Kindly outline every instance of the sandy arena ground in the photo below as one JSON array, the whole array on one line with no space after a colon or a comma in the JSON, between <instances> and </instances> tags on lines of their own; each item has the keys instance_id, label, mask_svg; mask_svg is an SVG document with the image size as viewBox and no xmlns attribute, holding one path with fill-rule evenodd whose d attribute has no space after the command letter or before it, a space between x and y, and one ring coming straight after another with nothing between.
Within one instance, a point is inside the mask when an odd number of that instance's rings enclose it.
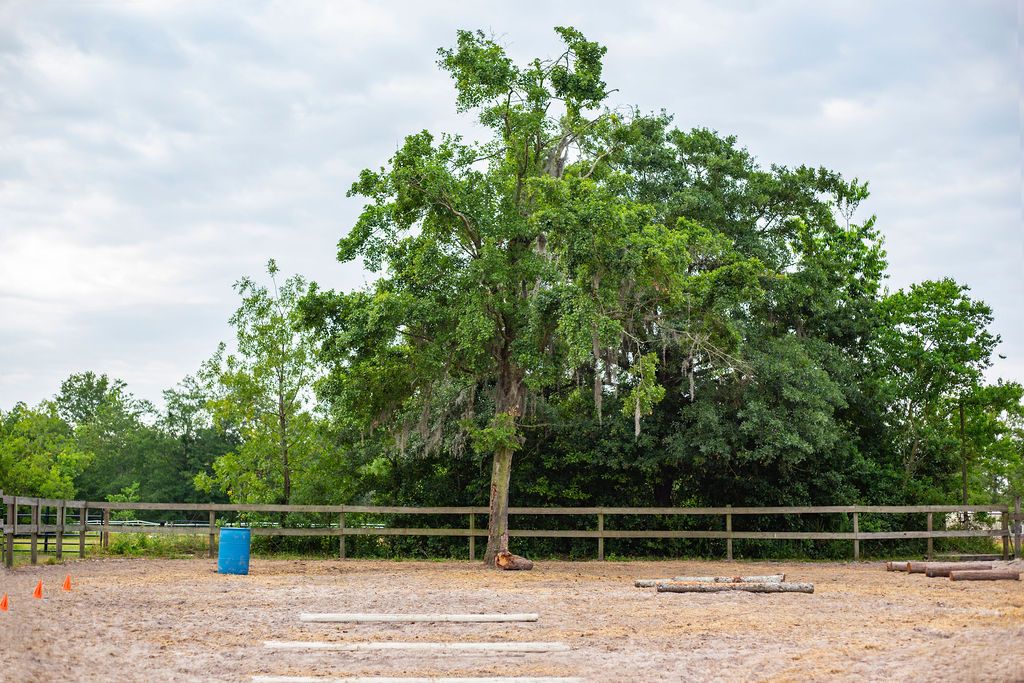
<instances>
[{"instance_id":1,"label":"sandy arena ground","mask_svg":"<svg viewBox=\"0 0 1024 683\"><path fill-rule=\"evenodd\" d=\"M0 612L0 681L249 681L253 675L385 676L577 676L589 681L983 681L1024 681L1024 582L959 582L884 571L880 563L841 564L686 562L540 562L532 572L496 572L468 562L290 561L253 560L250 576L217 575L214 560L96 559L55 566L25 567L0 574L0 592L10 593L10 612ZM265 640L565 641L570 652L535 654L430 654L390 652L271 652L262 647ZM792 581L813 581L815 594L662 594L632 587L633 579L683 575L783 573ZM539 612L539 622L515 624L306 624L297 620L299 612ZM46 597L35 601L30 593L42 578ZM74 584L71 594L58 590L68 572Z\"/></svg>"}]
</instances>

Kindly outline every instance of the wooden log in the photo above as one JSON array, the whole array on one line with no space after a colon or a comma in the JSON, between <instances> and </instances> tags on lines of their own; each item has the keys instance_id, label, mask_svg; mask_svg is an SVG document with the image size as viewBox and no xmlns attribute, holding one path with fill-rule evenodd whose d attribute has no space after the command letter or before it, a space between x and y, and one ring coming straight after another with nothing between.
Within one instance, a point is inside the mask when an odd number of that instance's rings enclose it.
<instances>
[{"instance_id":1,"label":"wooden log","mask_svg":"<svg viewBox=\"0 0 1024 683\"><path fill-rule=\"evenodd\" d=\"M785 581L785 573L776 575L730 576L683 576L655 579L639 579L634 582L635 587L644 588L654 587L660 583L780 583Z\"/></svg>"},{"instance_id":2,"label":"wooden log","mask_svg":"<svg viewBox=\"0 0 1024 683\"><path fill-rule=\"evenodd\" d=\"M938 570L942 569L959 570L985 570L993 568L990 563L974 562L944 563L930 562L908 562L908 572L912 574L918 573L923 575L930 569Z\"/></svg>"},{"instance_id":3,"label":"wooden log","mask_svg":"<svg viewBox=\"0 0 1024 683\"><path fill-rule=\"evenodd\" d=\"M489 622L535 622L540 618L538 613L442 614L398 614L376 613L301 613L299 619L303 622L335 622L358 623L401 622L413 623L420 622L470 622L474 623Z\"/></svg>"},{"instance_id":4,"label":"wooden log","mask_svg":"<svg viewBox=\"0 0 1024 683\"><path fill-rule=\"evenodd\" d=\"M361 642L318 642L296 641L266 641L263 646L268 649L296 651L364 651L399 650L437 652L562 652L569 651L570 647L565 642L421 642L383 641Z\"/></svg>"},{"instance_id":5,"label":"wooden log","mask_svg":"<svg viewBox=\"0 0 1024 683\"><path fill-rule=\"evenodd\" d=\"M450 677L411 677L349 676L340 677L332 676L258 676L252 676L252 683L584 683L584 679L575 677L539 676L516 676Z\"/></svg>"},{"instance_id":6,"label":"wooden log","mask_svg":"<svg viewBox=\"0 0 1024 683\"><path fill-rule=\"evenodd\" d=\"M957 565L942 566L930 567L926 569L925 574L928 578L945 577L949 577L952 571L990 571L995 569L995 567L989 566L966 567L961 565L968 563L961 563Z\"/></svg>"},{"instance_id":7,"label":"wooden log","mask_svg":"<svg viewBox=\"0 0 1024 683\"><path fill-rule=\"evenodd\" d=\"M762 593L785 593L789 592L808 593L813 593L814 587L812 583L791 583L775 582L753 583L679 583L671 582L658 584L656 588L657 592L690 593L709 593L735 591Z\"/></svg>"},{"instance_id":8,"label":"wooden log","mask_svg":"<svg viewBox=\"0 0 1024 683\"><path fill-rule=\"evenodd\" d=\"M528 559L503 550L498 552L495 558L495 566L504 570L531 570L534 565L533 561Z\"/></svg>"},{"instance_id":9,"label":"wooden log","mask_svg":"<svg viewBox=\"0 0 1024 683\"><path fill-rule=\"evenodd\" d=\"M990 570L978 570L956 571L951 572L949 576L952 581L978 581L1007 580L1020 581L1020 572L1006 569L992 569Z\"/></svg>"}]
</instances>

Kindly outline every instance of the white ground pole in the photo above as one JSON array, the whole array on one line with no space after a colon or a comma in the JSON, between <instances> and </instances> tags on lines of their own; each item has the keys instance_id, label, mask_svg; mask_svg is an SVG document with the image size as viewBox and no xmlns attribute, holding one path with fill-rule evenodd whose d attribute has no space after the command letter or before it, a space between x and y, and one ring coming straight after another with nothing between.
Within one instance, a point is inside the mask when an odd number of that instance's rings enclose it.
<instances>
[{"instance_id":1,"label":"white ground pole","mask_svg":"<svg viewBox=\"0 0 1024 683\"><path fill-rule=\"evenodd\" d=\"M507 676L495 677L416 677L412 678L376 677L325 677L253 676L252 683L584 683L584 679L573 677L511 677Z\"/></svg>"},{"instance_id":2,"label":"white ground pole","mask_svg":"<svg viewBox=\"0 0 1024 683\"><path fill-rule=\"evenodd\" d=\"M571 648L564 642L410 642L392 641L370 642L317 642L295 641L266 641L263 646L268 649L295 651L364 651L397 650L436 652L526 652L533 653L569 651Z\"/></svg>"},{"instance_id":3,"label":"white ground pole","mask_svg":"<svg viewBox=\"0 0 1024 683\"><path fill-rule=\"evenodd\" d=\"M535 613L509 614L400 614L356 613L300 613L299 618L301 622L333 622L356 623L401 622L472 622L476 623L485 622L536 622L539 618L539 614Z\"/></svg>"}]
</instances>

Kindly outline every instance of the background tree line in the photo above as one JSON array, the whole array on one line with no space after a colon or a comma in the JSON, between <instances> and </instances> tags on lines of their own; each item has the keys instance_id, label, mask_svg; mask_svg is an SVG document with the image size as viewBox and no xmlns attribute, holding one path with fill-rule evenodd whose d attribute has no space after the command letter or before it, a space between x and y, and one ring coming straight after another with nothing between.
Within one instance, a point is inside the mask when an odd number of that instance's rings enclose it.
<instances>
[{"instance_id":1,"label":"background tree line","mask_svg":"<svg viewBox=\"0 0 1024 683\"><path fill-rule=\"evenodd\" d=\"M266 285L245 277L236 286L241 305L231 320L236 339L165 395L162 410L132 396L122 381L87 372L68 377L53 400L0 413L0 489L25 495L152 500L491 506L495 518L506 505L791 505L1001 502L1024 491L1024 390L1019 383L983 379L1000 338L990 332L992 310L951 279L922 282L894 292L883 287L887 265L876 217L862 214L868 184L825 168L763 166L733 138L705 129L679 130L668 114L609 108L602 73L603 48L570 28L558 28L563 52L518 66L483 33L460 32L456 46L440 51L440 67L452 74L459 110L474 113L490 137L477 143L425 131L410 135L385 167L362 172L349 194L366 198L364 213L339 244L339 261L360 260L378 279L357 292L323 291L297 275L278 283L278 266L271 260ZM505 529L491 528L490 553Z\"/></svg>"}]
</instances>

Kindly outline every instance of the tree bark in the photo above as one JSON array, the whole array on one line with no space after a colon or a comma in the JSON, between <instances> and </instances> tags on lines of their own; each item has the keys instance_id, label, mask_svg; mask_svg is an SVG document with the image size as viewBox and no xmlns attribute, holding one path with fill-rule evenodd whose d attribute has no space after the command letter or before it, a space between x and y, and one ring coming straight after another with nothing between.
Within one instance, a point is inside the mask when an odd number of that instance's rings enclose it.
<instances>
[{"instance_id":1,"label":"tree bark","mask_svg":"<svg viewBox=\"0 0 1024 683\"><path fill-rule=\"evenodd\" d=\"M278 411L279 433L279 444L282 460L283 488L283 504L290 504L291 483L289 459L287 435L288 426L287 413L285 403L285 395L283 370L278 369Z\"/></svg>"},{"instance_id":2,"label":"tree bark","mask_svg":"<svg viewBox=\"0 0 1024 683\"><path fill-rule=\"evenodd\" d=\"M990 571L997 568L978 564L971 565L968 563L958 563L945 566L929 567L925 570L925 575L930 578L941 577L949 577L952 572L971 571Z\"/></svg>"},{"instance_id":3,"label":"tree bark","mask_svg":"<svg viewBox=\"0 0 1024 683\"><path fill-rule=\"evenodd\" d=\"M493 457L491 482L488 533L488 541L484 559L485 565L494 566L498 552L507 551L508 538L507 534L508 526L508 499L513 452L511 448L499 448Z\"/></svg>"},{"instance_id":4,"label":"tree bark","mask_svg":"<svg viewBox=\"0 0 1024 683\"><path fill-rule=\"evenodd\" d=\"M494 566L498 552L508 550L508 505L512 462L515 448L513 443L507 442L497 446L493 459L490 492L488 532L488 542L484 557L485 565ZM523 399L525 394L523 380L524 373L513 363L511 350L513 338L507 334L497 355L499 370L496 392L496 414L508 416L517 427L523 411ZM520 438L517 432L512 439Z\"/></svg>"},{"instance_id":5,"label":"tree bark","mask_svg":"<svg viewBox=\"0 0 1024 683\"><path fill-rule=\"evenodd\" d=\"M951 581L978 581L1001 580L1009 580L1020 581L1020 572L1011 570L998 569L1000 570L982 571L954 571L949 574Z\"/></svg>"},{"instance_id":6,"label":"tree bark","mask_svg":"<svg viewBox=\"0 0 1024 683\"><path fill-rule=\"evenodd\" d=\"M531 570L535 564L531 560L511 553L506 550L503 550L497 553L495 560L495 565L499 568L505 570Z\"/></svg>"},{"instance_id":7,"label":"tree bark","mask_svg":"<svg viewBox=\"0 0 1024 683\"><path fill-rule=\"evenodd\" d=\"M813 593L814 588L812 583L796 583L766 582L764 583L666 583L658 584L656 588L657 592L690 593L711 593L735 591L761 593L783 593L788 592Z\"/></svg>"},{"instance_id":8,"label":"tree bark","mask_svg":"<svg viewBox=\"0 0 1024 683\"><path fill-rule=\"evenodd\" d=\"M965 415L962 397L959 403L959 429L961 453L962 465L962 504L966 507L968 504L968 468L967 453L965 437ZM965 526L968 522L968 512L965 510L962 515L962 520Z\"/></svg>"},{"instance_id":9,"label":"tree bark","mask_svg":"<svg viewBox=\"0 0 1024 683\"><path fill-rule=\"evenodd\" d=\"M654 587L659 584L676 583L781 583L785 581L785 574L776 575L734 576L683 576L659 579L636 579L633 586L643 588Z\"/></svg>"},{"instance_id":10,"label":"tree bark","mask_svg":"<svg viewBox=\"0 0 1024 683\"><path fill-rule=\"evenodd\" d=\"M989 563L973 562L909 562L907 571L912 574L927 574L928 571L936 571L979 570L989 570L994 567Z\"/></svg>"}]
</instances>

